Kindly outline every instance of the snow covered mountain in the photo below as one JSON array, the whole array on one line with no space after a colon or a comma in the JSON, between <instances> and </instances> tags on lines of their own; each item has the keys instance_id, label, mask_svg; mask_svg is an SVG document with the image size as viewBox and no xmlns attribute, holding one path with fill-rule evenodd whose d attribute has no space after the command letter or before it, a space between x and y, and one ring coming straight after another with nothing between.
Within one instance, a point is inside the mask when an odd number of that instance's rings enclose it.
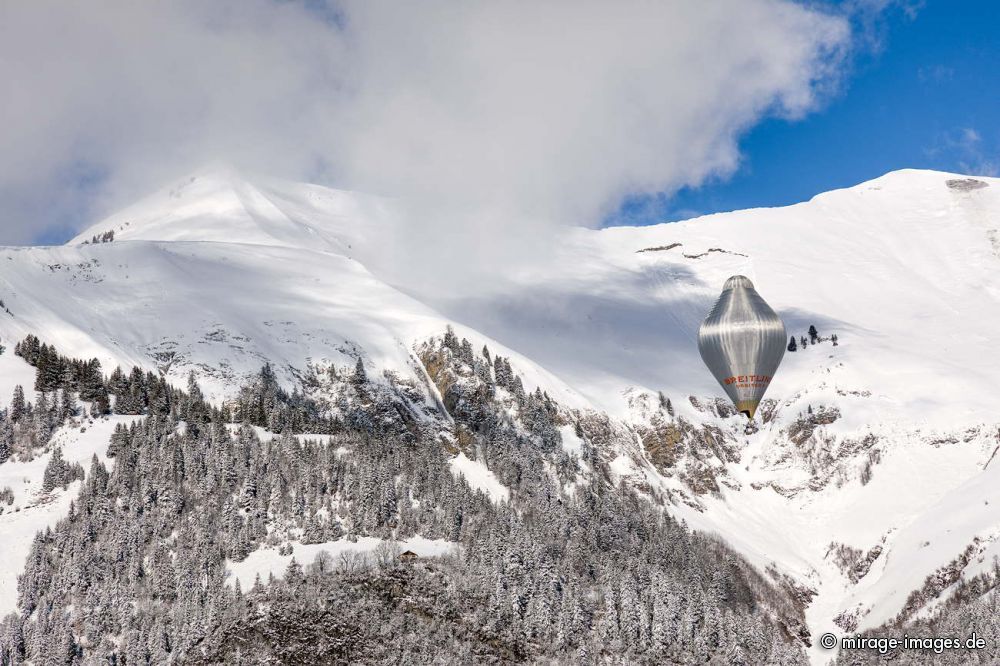
<instances>
[{"instance_id":1,"label":"snow covered mountain","mask_svg":"<svg viewBox=\"0 0 1000 666\"><path fill-rule=\"evenodd\" d=\"M437 392L417 354L421 344L451 326L475 345L507 355L529 392L539 386L568 411L607 415L632 435L633 442L617 441L604 452L620 480L669 503L669 510L696 528L719 534L761 570L802 598L811 634L849 633L932 612L964 578L988 571L1000 550L999 424L992 390L1000 365L988 343L1000 320L1000 180L908 169L785 208L747 210L643 228L567 229L547 261L507 275L475 295L409 294L389 282L379 240L394 229L394 203L317 186L245 179L229 168L211 168L180 181L86 230L63 247L2 248L0 337L7 344L32 333L67 355L155 370L180 387L194 370L207 396L218 402L233 398L239 383L269 361L289 385L315 366L364 364L371 371L396 373ZM821 339L786 356L767 395L773 402L753 430L718 401L722 393L700 361L695 332L730 274L746 274L798 338L815 324ZM0 397L29 382L34 371L5 352ZM832 654L814 646L810 657L823 664Z\"/></svg>"},{"instance_id":2,"label":"snow covered mountain","mask_svg":"<svg viewBox=\"0 0 1000 666\"><path fill-rule=\"evenodd\" d=\"M353 247L362 247L382 234L389 216L387 205L370 197L313 186L283 183L269 188L242 181L231 169L214 167L198 173L101 222L61 247L3 248L5 265L0 292L11 315L0 323L0 337L17 341L29 332L77 357L97 357L105 367L137 365L160 372L181 386L192 369L209 397L221 399L231 395L241 380L269 361L288 382L305 370L307 364L354 363L359 356L376 369L413 373L413 342L442 332L449 322L431 308L378 279L354 257ZM524 372L550 387L559 385L549 374L523 358ZM574 404L582 401L565 386L559 399ZM106 232L114 232L114 243L99 242Z\"/></svg>"}]
</instances>

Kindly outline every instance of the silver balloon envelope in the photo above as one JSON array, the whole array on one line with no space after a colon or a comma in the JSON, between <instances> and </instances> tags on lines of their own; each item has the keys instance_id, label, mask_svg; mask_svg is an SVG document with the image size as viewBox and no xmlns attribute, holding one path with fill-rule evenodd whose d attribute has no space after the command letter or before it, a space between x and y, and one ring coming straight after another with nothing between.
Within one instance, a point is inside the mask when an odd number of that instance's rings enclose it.
<instances>
[{"instance_id":1,"label":"silver balloon envelope","mask_svg":"<svg viewBox=\"0 0 1000 666\"><path fill-rule=\"evenodd\" d=\"M698 346L702 359L723 388L738 410L752 419L783 357L786 347L786 332L781 319L756 291L752 282L744 276L736 275L727 280L717 301L699 329Z\"/></svg>"}]
</instances>

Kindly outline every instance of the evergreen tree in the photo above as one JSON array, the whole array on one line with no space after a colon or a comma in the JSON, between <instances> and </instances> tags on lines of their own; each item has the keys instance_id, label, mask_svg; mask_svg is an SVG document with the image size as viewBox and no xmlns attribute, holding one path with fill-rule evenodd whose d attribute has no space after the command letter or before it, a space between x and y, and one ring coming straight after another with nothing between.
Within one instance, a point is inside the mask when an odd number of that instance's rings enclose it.
<instances>
[{"instance_id":1,"label":"evergreen tree","mask_svg":"<svg viewBox=\"0 0 1000 666\"><path fill-rule=\"evenodd\" d=\"M109 395L103 388L96 396L91 406L91 416L95 417L107 414L111 411Z\"/></svg>"},{"instance_id":2,"label":"evergreen tree","mask_svg":"<svg viewBox=\"0 0 1000 666\"><path fill-rule=\"evenodd\" d=\"M5 412L0 418L0 465L12 456L15 440L15 435L13 425Z\"/></svg>"},{"instance_id":3,"label":"evergreen tree","mask_svg":"<svg viewBox=\"0 0 1000 666\"><path fill-rule=\"evenodd\" d=\"M447 325L443 340L443 346L455 353L457 353L459 349L459 342L450 324Z\"/></svg>"},{"instance_id":4,"label":"evergreen tree","mask_svg":"<svg viewBox=\"0 0 1000 666\"><path fill-rule=\"evenodd\" d=\"M497 386L510 389L513 379L513 372L506 358L499 355L494 357L494 374Z\"/></svg>"},{"instance_id":5,"label":"evergreen tree","mask_svg":"<svg viewBox=\"0 0 1000 666\"><path fill-rule=\"evenodd\" d=\"M128 379L121 367L116 367L109 378L108 387L108 392L116 396L117 397L127 393L129 386Z\"/></svg>"},{"instance_id":6,"label":"evergreen tree","mask_svg":"<svg viewBox=\"0 0 1000 666\"><path fill-rule=\"evenodd\" d=\"M45 393L38 393L33 411L32 427L36 440L36 444L40 446L49 440L57 425L57 405L50 403Z\"/></svg>"},{"instance_id":7,"label":"evergreen tree","mask_svg":"<svg viewBox=\"0 0 1000 666\"><path fill-rule=\"evenodd\" d=\"M55 447L43 474L43 483L42 488L43 492L48 492L59 486L64 486L76 479L83 478L84 474L82 467L77 464L70 464L65 461L62 455L61 447Z\"/></svg>"},{"instance_id":8,"label":"evergreen tree","mask_svg":"<svg viewBox=\"0 0 1000 666\"><path fill-rule=\"evenodd\" d=\"M84 364L81 370L81 375L79 383L79 387L80 399L90 402L97 400L102 396L107 400L107 390L104 384L100 363L98 359L94 358Z\"/></svg>"},{"instance_id":9,"label":"evergreen tree","mask_svg":"<svg viewBox=\"0 0 1000 666\"><path fill-rule=\"evenodd\" d=\"M74 417L78 409L78 406L74 395L71 390L65 389L60 392L59 401L59 420L61 423L64 419Z\"/></svg>"},{"instance_id":10,"label":"evergreen tree","mask_svg":"<svg viewBox=\"0 0 1000 666\"><path fill-rule=\"evenodd\" d=\"M465 338L463 338L460 345L459 356L466 364L472 366L474 362L474 357L471 343Z\"/></svg>"},{"instance_id":11,"label":"evergreen tree","mask_svg":"<svg viewBox=\"0 0 1000 666\"><path fill-rule=\"evenodd\" d=\"M367 375L363 360L360 356L357 359L352 379L353 383L358 386L365 384L367 380Z\"/></svg>"},{"instance_id":12,"label":"evergreen tree","mask_svg":"<svg viewBox=\"0 0 1000 666\"><path fill-rule=\"evenodd\" d=\"M198 403L203 401L204 397L198 384L196 376L193 370L189 372L187 380L187 386L188 398L191 403Z\"/></svg>"},{"instance_id":13,"label":"evergreen tree","mask_svg":"<svg viewBox=\"0 0 1000 666\"><path fill-rule=\"evenodd\" d=\"M29 365L36 366L40 349L40 340L35 336L29 333L24 340L15 345L15 354L23 358Z\"/></svg>"},{"instance_id":14,"label":"evergreen tree","mask_svg":"<svg viewBox=\"0 0 1000 666\"><path fill-rule=\"evenodd\" d=\"M24 392L21 385L16 385L14 389L10 411L10 420L14 423L20 422L24 415L26 410Z\"/></svg>"}]
</instances>

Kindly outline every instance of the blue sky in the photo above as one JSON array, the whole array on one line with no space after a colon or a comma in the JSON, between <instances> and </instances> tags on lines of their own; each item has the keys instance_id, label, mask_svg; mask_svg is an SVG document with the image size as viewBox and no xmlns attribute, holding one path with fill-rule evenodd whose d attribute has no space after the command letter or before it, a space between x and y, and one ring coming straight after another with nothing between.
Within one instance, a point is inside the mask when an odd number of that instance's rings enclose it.
<instances>
[{"instance_id":1,"label":"blue sky","mask_svg":"<svg viewBox=\"0 0 1000 666\"><path fill-rule=\"evenodd\" d=\"M1000 4L992 0L929 0L908 11L902 7L889 8L874 30L872 47L861 50L835 93L817 111L797 121L770 118L752 129L741 141L742 162L736 173L675 194L632 198L607 222L611 224L649 224L709 213L753 207L786 205L809 199L820 192L850 186L901 168L924 168L984 175L1000 175Z\"/></svg>"}]
</instances>

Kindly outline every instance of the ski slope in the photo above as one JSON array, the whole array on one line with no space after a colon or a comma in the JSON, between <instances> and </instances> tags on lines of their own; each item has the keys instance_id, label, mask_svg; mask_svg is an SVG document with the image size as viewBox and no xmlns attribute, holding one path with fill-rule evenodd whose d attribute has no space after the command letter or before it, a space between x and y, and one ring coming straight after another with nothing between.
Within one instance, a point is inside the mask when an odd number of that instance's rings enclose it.
<instances>
[{"instance_id":1,"label":"ski slope","mask_svg":"<svg viewBox=\"0 0 1000 666\"><path fill-rule=\"evenodd\" d=\"M193 370L210 399L229 398L241 379L269 361L289 383L310 363L352 365L359 356L374 377L387 370L423 383L413 346L453 325L459 335L509 356L530 391L537 385L568 408L603 411L630 427L648 424L650 398L661 390L687 422L717 427L739 451L739 463L726 462L720 492L688 498L671 509L699 529L719 533L763 570L773 568L815 592L806 614L812 633L845 633L833 621L847 612L859 630L879 625L899 613L909 593L979 538L967 575L983 571L1000 551L996 453L1000 428L992 392L1000 366L989 339L1000 323L1000 180L926 171L902 171L784 208L744 210L644 228L566 229L543 262L518 267L476 292L411 294L408 284L388 281L396 203L312 185L246 178L227 168L208 168L175 183L85 231L64 247L0 249L0 295L12 314L0 313L0 336L6 343L31 332L69 354L158 370L180 385ZM773 420L747 435L740 417L722 418L691 403L723 395L695 350L696 330L726 280L732 274L746 274L797 337L814 323L823 337L840 337L787 354L766 396L778 401ZM678 493L679 479L656 469L638 447L608 453L618 478ZM853 583L833 561L831 543L865 552L882 548L865 575ZM501 500L505 491L486 468L459 455L451 468ZM836 410L837 416L797 442L789 433L810 410ZM111 229L116 233L112 243L82 243ZM817 649L811 654L818 664L832 656ZM574 434L563 445L580 448Z\"/></svg>"}]
</instances>

